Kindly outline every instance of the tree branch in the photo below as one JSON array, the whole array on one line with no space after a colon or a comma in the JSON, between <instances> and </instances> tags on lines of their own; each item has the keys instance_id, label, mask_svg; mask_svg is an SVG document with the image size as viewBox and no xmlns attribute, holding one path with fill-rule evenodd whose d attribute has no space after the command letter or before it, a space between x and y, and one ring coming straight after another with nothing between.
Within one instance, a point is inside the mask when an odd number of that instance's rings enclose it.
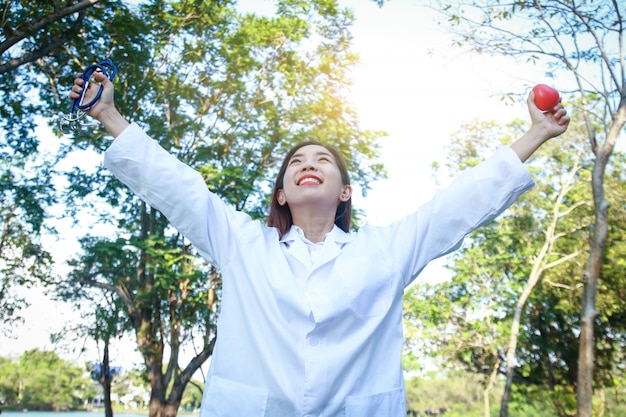
<instances>
[{"instance_id":1,"label":"tree branch","mask_svg":"<svg viewBox=\"0 0 626 417\"><path fill-rule=\"evenodd\" d=\"M84 10L103 0L83 0L78 3L61 9L34 22L24 29L17 30L11 37L0 43L0 55L2 54L11 47L24 39L31 34L39 31L48 25L65 17Z\"/></svg>"}]
</instances>

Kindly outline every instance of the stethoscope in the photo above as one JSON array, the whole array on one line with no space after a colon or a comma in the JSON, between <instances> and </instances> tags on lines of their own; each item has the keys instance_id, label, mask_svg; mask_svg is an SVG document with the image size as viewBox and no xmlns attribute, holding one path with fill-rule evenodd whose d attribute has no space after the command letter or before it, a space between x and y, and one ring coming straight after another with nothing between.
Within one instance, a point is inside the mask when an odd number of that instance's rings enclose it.
<instances>
[{"instance_id":1,"label":"stethoscope","mask_svg":"<svg viewBox=\"0 0 626 417\"><path fill-rule=\"evenodd\" d=\"M98 71L102 73L112 82L117 72L117 68L109 58L98 63L87 66L81 76L84 81L83 89L79 97L73 100L69 114L62 115L59 125L64 134L69 134L76 130L79 125L90 125L84 119L88 109L97 102L100 98L104 87L100 84L98 91L94 98L88 102L84 103L84 97L93 74Z\"/></svg>"}]
</instances>

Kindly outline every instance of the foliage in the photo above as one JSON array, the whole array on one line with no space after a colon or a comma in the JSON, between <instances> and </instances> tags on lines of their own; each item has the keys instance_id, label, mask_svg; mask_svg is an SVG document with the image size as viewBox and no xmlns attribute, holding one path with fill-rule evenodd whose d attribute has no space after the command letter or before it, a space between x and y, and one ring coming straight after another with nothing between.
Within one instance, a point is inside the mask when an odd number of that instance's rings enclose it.
<instances>
[{"instance_id":1,"label":"foliage","mask_svg":"<svg viewBox=\"0 0 626 417\"><path fill-rule=\"evenodd\" d=\"M23 142L13 141L0 129L0 318L0 333L10 333L14 323L20 320L20 310L28 305L27 300L20 296L18 291L19 287L30 287L38 283L45 283L51 281L53 261L50 254L41 243L41 234L47 232L52 232L46 225L47 211L56 201L51 176L51 166L44 156L31 155L28 147L22 148Z\"/></svg>"},{"instance_id":2,"label":"foliage","mask_svg":"<svg viewBox=\"0 0 626 417\"><path fill-rule=\"evenodd\" d=\"M541 269L542 280L532 293L524 309L514 379L517 384L513 394L518 401L546 390L560 415L572 414L576 379L580 299L579 271L584 260L579 254L585 250L592 218L589 182L592 162L583 151L581 125L574 123L567 135L544 146L529 165L537 183L536 187L527 193L501 217L471 234L462 250L448 258L453 275L449 281L435 284L419 284L410 289L405 300L406 319L416 347L428 355L434 355L454 369L461 369L487 376L493 369L505 374L504 361L515 305L540 251L549 236L546 232L551 222L556 221L551 245ZM602 286L596 348L597 369L596 380L599 387L611 383L614 364L623 362L624 358L619 346L625 343L626 330L619 305L623 306L624 277L621 256L606 258ZM465 126L451 142L448 163L438 166L440 173L446 168L452 172L473 165L501 143L497 138L502 137L505 143L519 133L520 123L515 122L506 128L490 123L477 122ZM611 253L620 253L623 249L623 194L626 190L622 178L626 162L621 154L616 154L611 167L609 199L618 205L607 250ZM562 190L566 191L565 198L557 199Z\"/></svg>"},{"instance_id":3,"label":"foliage","mask_svg":"<svg viewBox=\"0 0 626 417\"><path fill-rule=\"evenodd\" d=\"M4 357L0 357L0 400L3 405L14 404L18 404L19 368L17 363L9 358Z\"/></svg>"},{"instance_id":4,"label":"foliage","mask_svg":"<svg viewBox=\"0 0 626 417\"><path fill-rule=\"evenodd\" d=\"M457 406L466 410L470 410L476 403L481 403L482 399L482 388L480 382L475 375L467 373L451 373L448 375L435 375L424 378L414 377L406 381L407 403L407 409L420 415L429 411L443 412L446 416L450 409Z\"/></svg>"},{"instance_id":5,"label":"foliage","mask_svg":"<svg viewBox=\"0 0 626 417\"><path fill-rule=\"evenodd\" d=\"M61 99L55 92L57 84L55 62L61 62L67 67L68 56L64 47L72 37L77 39L79 31L94 18L100 16L104 8L93 6L100 1L69 1L61 6L58 1L46 0L35 2L3 1L0 21L0 213L0 222L3 232L0 238L0 262L2 286L0 293L0 310L3 318L0 331L9 332L13 320L19 320L19 310L29 304L17 295L18 287L45 284L51 280L52 258L40 242L42 232L55 233L45 225L52 207L57 201L54 179L54 157L41 152L40 138L35 126L42 123L42 115L50 115ZM93 25L87 32L100 40L107 29L106 25ZM111 5L123 11L122 3L118 1L106 1Z\"/></svg>"},{"instance_id":6,"label":"foliage","mask_svg":"<svg viewBox=\"0 0 626 417\"><path fill-rule=\"evenodd\" d=\"M0 398L3 398L3 406L16 409L45 410L49 411L72 410L82 407L84 403L95 395L95 390L86 371L81 367L64 360L55 353L35 349L23 353L17 362L4 358L0 358Z\"/></svg>"},{"instance_id":7,"label":"foliage","mask_svg":"<svg viewBox=\"0 0 626 417\"><path fill-rule=\"evenodd\" d=\"M188 411L191 411L199 409L201 404L203 393L204 388L204 384L192 379L185 389L181 405L182 408Z\"/></svg>"},{"instance_id":8,"label":"foliage","mask_svg":"<svg viewBox=\"0 0 626 417\"><path fill-rule=\"evenodd\" d=\"M447 417L484 417L483 400L483 384L482 377L474 373L453 371L439 374L411 378L406 381L408 415L439 415ZM553 417L556 413L553 406L548 398L540 393L537 393L511 405L515 416L524 417ZM503 388L500 384L491 394L493 404L500 394ZM492 406L490 410L490 416L496 416L498 411L496 406Z\"/></svg>"},{"instance_id":9,"label":"foliage","mask_svg":"<svg viewBox=\"0 0 626 417\"><path fill-rule=\"evenodd\" d=\"M20 171L18 160L23 159L15 155L12 159L12 165L6 162L10 157L11 151L3 149L0 132L0 195L0 318L0 332L9 333L16 321L20 320L19 311L29 304L17 291L20 286L29 287L36 283L49 281L53 262L50 254L42 245L40 237L44 227L45 210L54 200L50 193L50 183L47 168L34 166L24 162ZM34 172L27 172L32 167Z\"/></svg>"},{"instance_id":10,"label":"foliage","mask_svg":"<svg viewBox=\"0 0 626 417\"><path fill-rule=\"evenodd\" d=\"M349 69L359 58L350 50L352 13L339 7L336 1L277 1L274 17L239 13L233 1L202 0L180 1L151 0L132 7L121 1L69 1L60 10L56 1L6 3L3 17L2 46L16 46L0 50L4 62L14 65L1 76L2 127L9 152L35 155L41 143L34 133L35 114L48 116L44 121L58 134L61 146L57 161L78 152L101 151L107 144L103 130L80 130L72 137L59 137L56 114L68 111L66 96L74 76L89 64L109 56L117 65L116 102L126 118L142 125L161 145L202 174L213 191L234 207L260 219L266 215L267 195L281 155L297 141L313 138L336 145L345 155L355 182L367 191L369 182L385 175L378 160L378 140L384 133L361 130L355 113L344 97L350 82ZM35 177L51 181L57 173L65 176L65 189L47 188L37 195L46 215L44 203L59 200L65 215L76 219L88 212L93 222L104 222L116 229L105 237L87 235L81 241L83 252L69 263L73 269L66 280L57 282L57 297L75 303L85 311L86 333L105 345L131 329L146 364L146 376L152 386L151 415L175 413L193 373L212 353L220 287L219 276L214 267L201 260L187 241L169 226L166 218L134 197L99 167L48 165L49 172ZM194 342L196 355L186 364L179 363L181 349Z\"/></svg>"},{"instance_id":11,"label":"foliage","mask_svg":"<svg viewBox=\"0 0 626 417\"><path fill-rule=\"evenodd\" d=\"M439 415L447 417L484 417L483 400L483 379L475 373L452 371L410 378L405 381L407 394L407 408L409 416ZM552 417L559 414L554 404L555 391L547 390L541 387L530 390L526 390L522 393L516 391L520 385L516 385L510 407L511 414L517 417ZM621 416L626 409L623 399L624 388L616 389L608 389L598 393L594 399L599 405L604 404L605 416ZM499 416L497 401L503 390L503 385L501 380L491 394L493 404L490 410L489 416Z\"/></svg>"},{"instance_id":12,"label":"foliage","mask_svg":"<svg viewBox=\"0 0 626 417\"><path fill-rule=\"evenodd\" d=\"M580 266L579 275L583 277L578 336L576 375L576 414L580 417L591 417L593 384L597 377L595 353L599 344L595 339L599 308L597 304L606 246L609 238L609 207L607 195L609 191L606 186L608 162L626 123L626 84L623 76L625 69L623 40L626 28L623 23L626 10L624 2L604 0L588 2L554 1L550 2L522 1L496 3L486 0L453 1L441 0L434 2L441 11L447 26L455 35L455 44L480 53L496 54L539 64L546 68L546 76L558 80L567 102L570 98L585 126L586 140L594 157L590 183L592 191L594 212L586 262ZM509 383L502 399L501 417L507 417L508 411ZM508 381L511 381L513 365L509 356ZM511 348L515 347L515 331L512 331ZM561 414L568 414L569 407L565 403Z\"/></svg>"}]
</instances>

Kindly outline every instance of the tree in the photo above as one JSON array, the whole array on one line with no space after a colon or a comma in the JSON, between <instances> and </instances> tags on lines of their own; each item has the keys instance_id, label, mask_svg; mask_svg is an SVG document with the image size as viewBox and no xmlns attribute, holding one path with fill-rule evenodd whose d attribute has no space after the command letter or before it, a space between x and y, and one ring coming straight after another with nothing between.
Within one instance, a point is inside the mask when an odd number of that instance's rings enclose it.
<instances>
[{"instance_id":1,"label":"tree","mask_svg":"<svg viewBox=\"0 0 626 417\"><path fill-rule=\"evenodd\" d=\"M577 393L577 416L590 417L592 413L592 390L594 355L594 327L597 323L598 313L596 308L598 284L608 233L609 210L604 187L606 168L618 137L626 122L626 87L623 75L626 71L624 57L624 3L615 1L597 1L584 3L560 1L541 2L523 1L495 5L488 1L448 2L440 0L439 5L459 44L478 52L525 58L546 65L548 76L559 77L559 83L565 86L564 77L571 77L575 88L570 92L578 94L581 110L587 130L587 139L595 158L592 183L595 217L586 266L582 272L583 289L580 324L580 342ZM505 403L501 415L507 415Z\"/></svg>"},{"instance_id":2,"label":"tree","mask_svg":"<svg viewBox=\"0 0 626 417\"><path fill-rule=\"evenodd\" d=\"M191 380L189 385L187 386L183 395L182 406L185 410L191 411L192 410L196 410L200 408L204 389L204 384L203 384L196 380Z\"/></svg>"},{"instance_id":3,"label":"tree","mask_svg":"<svg viewBox=\"0 0 626 417\"><path fill-rule=\"evenodd\" d=\"M95 391L83 368L62 359L55 353L34 349L23 353L17 361L9 361L4 358L0 359L0 373L2 377L0 384L0 396L4 396L4 405L21 409L55 411L76 409L82 405L86 399L93 397Z\"/></svg>"},{"instance_id":4,"label":"tree","mask_svg":"<svg viewBox=\"0 0 626 417\"><path fill-rule=\"evenodd\" d=\"M550 141L528 164L537 181L536 187L527 193L500 218L472 233L463 249L449 258L449 267L454 273L450 280L430 285L422 284L412 287L407 294L405 307L408 330L419 329L408 344L419 343L422 350L440 357L448 365L484 375L484 414L489 413L488 394L498 373L508 375L518 386L517 392L529 402L531 398L551 399L560 415L571 415L576 382L577 357L577 314L580 310L580 285L572 271L580 270L592 219L590 181L593 162L584 151L584 127L574 121L565 137ZM619 348L626 334L621 314L616 313L619 295L626 286L619 269L620 257L608 257L605 265L611 272L602 273L607 283L601 290L603 311L598 331L596 384L610 386L614 366L624 360ZM482 122L465 125L452 139L445 168L455 173L482 160L503 139L505 143L518 135L523 122L514 122L505 128L493 123ZM610 177L610 201L619 201L625 185L620 183L625 162L618 153ZM621 250L622 222L617 215L609 247ZM507 351L516 350L516 365L512 372L506 361Z\"/></svg>"},{"instance_id":5,"label":"tree","mask_svg":"<svg viewBox=\"0 0 626 417\"><path fill-rule=\"evenodd\" d=\"M111 393L113 378L121 373L121 367L117 366L112 366L110 362L109 349L111 339L122 336L128 329L127 321L124 320L123 309L118 298L112 297L111 294L104 294L103 300L95 310L95 326L89 332L94 340L103 344L102 362L93 366L92 379L96 380L103 386L104 397L105 417L113 417L113 409L111 399Z\"/></svg>"},{"instance_id":6,"label":"tree","mask_svg":"<svg viewBox=\"0 0 626 417\"><path fill-rule=\"evenodd\" d=\"M0 310L3 318L0 331L8 331L12 322L20 318L19 311L29 303L17 294L18 287L49 283L52 279L52 258L42 245L40 238L43 233L54 234L54 230L47 226L51 208L59 201L54 183L54 158L40 153L40 140L34 129L43 119L37 115L46 115L58 107L59 97L54 95L55 86L57 81L47 67L54 59L67 67L68 56L65 49L71 38L78 39L77 35L85 23L102 14L103 7L93 7L102 0L78 0L65 2L65 6L60 8L58 2L48 0L35 2L23 2L3 1L0 22L0 144L0 228L0 263L2 287L0 291ZM96 39L107 29L107 25L90 25L89 33ZM106 1L110 6L123 11L122 2ZM46 80L48 74L51 88L40 88ZM42 93L38 98L32 91Z\"/></svg>"},{"instance_id":7,"label":"tree","mask_svg":"<svg viewBox=\"0 0 626 417\"><path fill-rule=\"evenodd\" d=\"M37 6L25 4L11 7L10 2L3 4L2 38L0 45L0 56L4 55L3 62L0 66L0 75L13 70L22 65L32 63L39 59L45 58L71 40L72 36L76 36L82 28L82 23L85 16L85 10L103 0L84 0L71 3L66 3L65 7L59 9L53 1L41 1ZM71 30L67 30L66 21L75 16L75 20L70 26ZM20 48L13 48L18 44Z\"/></svg>"},{"instance_id":8,"label":"tree","mask_svg":"<svg viewBox=\"0 0 626 417\"><path fill-rule=\"evenodd\" d=\"M19 375L17 363L9 358L0 357L0 401L3 406L17 404L18 399Z\"/></svg>"},{"instance_id":9,"label":"tree","mask_svg":"<svg viewBox=\"0 0 626 417\"><path fill-rule=\"evenodd\" d=\"M544 237L531 260L532 264L528 276L528 280L525 284L516 303L506 357L506 383L501 402L503 411L508 409L509 397L515 373L516 353L519 333L523 314L532 292L548 270L573 260L580 256L585 248L578 245L562 245L561 241L576 236L580 236L580 232L587 228L587 223L574 220L571 218L580 219L581 215L575 215L591 203L585 196L576 195L576 189L580 187L580 182L576 180L584 172L585 166L581 147L576 144L576 139L571 139L574 145L570 151L570 145L558 149L559 154L553 156L562 167L559 176L554 180L546 179L553 191L546 195L552 207L546 207L549 211L542 226ZM570 131L567 138L576 138L576 132ZM547 168L552 170L553 164L546 163ZM567 157L567 164L562 163Z\"/></svg>"},{"instance_id":10,"label":"tree","mask_svg":"<svg viewBox=\"0 0 626 417\"><path fill-rule=\"evenodd\" d=\"M54 200L50 190L51 186L49 169L43 166L37 166L31 157L17 154L8 149L0 141L0 214L0 318L0 332L10 333L14 323L20 319L19 311L28 305L27 301L17 293L16 289L21 286L29 287L39 282L51 281L51 269L53 262L50 254L42 245L40 239L41 234L46 228L44 224L45 212ZM28 172L32 168L34 172ZM10 158L11 164L7 163Z\"/></svg>"},{"instance_id":11,"label":"tree","mask_svg":"<svg viewBox=\"0 0 626 417\"><path fill-rule=\"evenodd\" d=\"M165 2L156 0L131 9L119 1L92 2L79 12L76 8L57 10L54 2L26 4L11 2L4 5L3 40L15 46L2 52L3 63L18 63L2 74L2 124L7 144L26 154L36 154L40 140L33 134L36 114L56 114L67 111L66 95L74 75L87 65L109 55L120 69L116 91L120 106L129 119L140 122L169 150L203 173L216 192L236 208L263 217L267 185L273 176L277 156L296 141L310 137L332 141L346 153L356 181L366 189L369 181L383 175L382 166L375 161L378 152L375 141L382 133L360 131L355 113L346 105L342 90L348 82L346 70L357 58L349 51L351 14L331 1L277 1L277 17L237 15L232 1ZM87 209L96 221L119 221L119 239L108 240L89 236L83 240L84 254L72 264L76 268L69 278L75 292L69 293L67 284L59 286L59 297L78 295L101 289L123 304L145 362L152 391L150 415L175 414L190 376L211 354L214 335L215 307L219 297L219 277L213 267L200 261L188 242L169 228L164 216L127 194L122 186L100 170L74 167L64 172L69 185L59 196L69 217ZM103 131L82 131L70 140L64 140L57 161L76 151L99 150L105 146ZM201 340L201 347L187 365L179 367L179 351L185 340ZM37 47L50 39L69 39L44 52ZM120 210L116 213L101 209L101 200ZM47 119L48 126L57 126L57 117ZM30 88L35 94L36 99L24 99ZM36 60L25 59L30 53L39 54ZM166 346L170 347L170 358L163 357ZM51 173L38 176L49 180L55 176ZM76 2L70 4L86 6L89 2Z\"/></svg>"},{"instance_id":12,"label":"tree","mask_svg":"<svg viewBox=\"0 0 626 417\"><path fill-rule=\"evenodd\" d=\"M310 137L335 144L345 155L356 182L366 189L369 181L385 175L378 161L377 139L383 134L359 129L357 117L344 98L348 69L357 59L350 49L350 11L340 9L334 1L277 1L277 16L269 17L239 14L230 2L216 1L174 2L154 1L131 11L99 9L91 24L121 29L94 37L86 31L64 51L76 63L89 62L92 56L110 56L119 69L115 92L121 110L129 119L141 123L164 147L204 175L212 190L235 208L259 218L264 216L268 190L281 154L294 143ZM96 292L102 291L121 303L146 365L146 374L151 387L150 415L175 415L192 375L211 355L215 339L215 321L220 288L219 275L213 266L201 260L187 241L169 225L165 217L130 194L102 170L77 167L68 172L69 186L64 197L70 214L86 208L118 227L114 239L91 236L82 239L83 253L72 261L73 270L67 282L60 284L59 297L75 300L97 299ZM80 130L62 151L68 153L78 149L99 149L105 146L104 132ZM42 68L49 80L63 78L67 87L80 67L64 69L55 57ZM43 97L51 107L59 107L52 98L62 95L56 82ZM199 342L189 362L182 363L184 347L191 341ZM106 211L95 201L104 201L118 211ZM89 57L83 50L91 46Z\"/></svg>"},{"instance_id":13,"label":"tree","mask_svg":"<svg viewBox=\"0 0 626 417\"><path fill-rule=\"evenodd\" d=\"M503 287L513 287L512 278L516 275L519 261L513 257L517 250L523 250L528 242L511 236L511 230L527 222L528 216L522 213L509 216L504 220L486 225L471 235L471 244L467 244L462 253L458 253L451 258L455 260L450 267L454 274L450 280L435 284L421 284L410 289L405 302L406 317L410 323L416 321L423 330L418 332L417 337L424 337L426 351L441 358L453 368L459 367L463 370L477 373L483 377L483 414L490 415L490 399L502 362L501 349L509 333L503 319L503 311L511 302L511 291L503 291ZM434 164L438 171L445 168L455 175L460 171L476 165L495 147L512 139L521 129L522 121L515 122L505 127L492 122L475 122L464 125L453 137L449 146L448 159L444 165Z\"/></svg>"},{"instance_id":14,"label":"tree","mask_svg":"<svg viewBox=\"0 0 626 417\"><path fill-rule=\"evenodd\" d=\"M63 149L56 162L40 157L40 138L34 132L45 116L68 111L65 88L77 71L116 50L118 62L128 61L137 71L137 76L125 79L130 91L126 98L142 96L146 73L141 71L151 66L147 52L150 48L143 36L149 29L140 18L131 13L124 1L106 0L68 0L61 8L56 1L45 0L34 2L3 2L0 23L0 92L0 158L2 169L0 173L2 196L0 207L2 234L0 238L0 266L3 270L0 297L0 309L3 318L2 331L8 331L13 320L19 320L19 310L27 305L27 301L17 295L15 288L50 281L53 260L40 243L40 233L55 233L45 227L50 215L50 207L57 203L62 190L56 189L53 183L55 163L66 154L78 149L87 149L84 141ZM86 190L84 173L74 171L66 174L74 180L69 199ZM74 204L69 204L64 214L71 216L78 210ZM138 108L138 101L130 100L128 115ZM59 120L51 116L46 119L54 127ZM153 2L156 10L165 2ZM380 7L383 0L375 0Z\"/></svg>"}]
</instances>

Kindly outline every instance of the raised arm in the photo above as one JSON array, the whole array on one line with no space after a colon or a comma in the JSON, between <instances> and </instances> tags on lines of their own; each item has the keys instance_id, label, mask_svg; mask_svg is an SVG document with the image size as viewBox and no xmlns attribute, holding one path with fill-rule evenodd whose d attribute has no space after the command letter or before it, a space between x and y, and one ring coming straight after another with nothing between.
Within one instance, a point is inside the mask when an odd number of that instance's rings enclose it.
<instances>
[{"instance_id":1,"label":"raised arm","mask_svg":"<svg viewBox=\"0 0 626 417\"><path fill-rule=\"evenodd\" d=\"M547 141L552 138L560 135L566 131L570 121L570 119L561 103L556 106L547 112L543 112L536 107L534 100L534 93L531 91L527 99L527 103L531 119L532 124L529 130L515 142L511 146L522 162L524 162L542 145Z\"/></svg>"},{"instance_id":2,"label":"raised arm","mask_svg":"<svg viewBox=\"0 0 626 417\"><path fill-rule=\"evenodd\" d=\"M253 223L248 215L234 210L226 205L220 198L210 191L199 172L178 160L174 155L168 152L149 136L136 124L131 124L119 113L114 104L114 90L113 85L106 76L100 73L93 74L103 87L100 99L89 109L88 114L103 124L107 131L116 138L110 145L104 155L104 166L117 178L146 203L158 210L187 238L204 257L219 266L227 264L237 249L237 236L242 229ZM76 100L83 90L84 82L79 74L75 81L69 97ZM85 102L91 101L99 89L97 85L89 84L84 97Z\"/></svg>"}]
</instances>

